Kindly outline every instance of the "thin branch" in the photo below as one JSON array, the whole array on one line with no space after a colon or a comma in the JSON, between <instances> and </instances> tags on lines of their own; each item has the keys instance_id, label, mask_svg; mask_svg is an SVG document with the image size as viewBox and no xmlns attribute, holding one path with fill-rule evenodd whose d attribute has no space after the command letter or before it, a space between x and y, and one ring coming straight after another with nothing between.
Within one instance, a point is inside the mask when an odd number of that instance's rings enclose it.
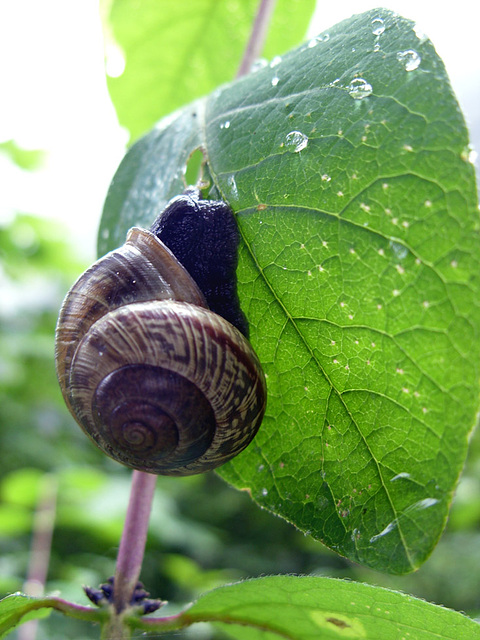
<instances>
[{"instance_id":1,"label":"thin branch","mask_svg":"<svg viewBox=\"0 0 480 640\"><path fill-rule=\"evenodd\" d=\"M236 76L238 78L249 73L254 61L259 58L263 50L267 31L274 8L276 0L260 0L259 7L252 28L249 41L245 50L244 55Z\"/></svg>"},{"instance_id":2,"label":"thin branch","mask_svg":"<svg viewBox=\"0 0 480 640\"><path fill-rule=\"evenodd\" d=\"M126 518L119 549L115 574L113 603L116 613L120 614L130 605L133 593L138 581L142 565L147 535L149 519L151 510L157 476L155 475L134 470L132 478L132 484L130 498L127 510Z\"/></svg>"}]
</instances>

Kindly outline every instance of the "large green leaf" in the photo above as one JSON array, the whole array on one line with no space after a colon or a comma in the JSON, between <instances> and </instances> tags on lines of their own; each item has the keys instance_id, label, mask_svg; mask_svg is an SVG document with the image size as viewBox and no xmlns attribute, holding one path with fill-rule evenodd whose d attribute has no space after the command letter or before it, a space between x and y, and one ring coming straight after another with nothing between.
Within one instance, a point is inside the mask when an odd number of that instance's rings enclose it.
<instances>
[{"instance_id":1,"label":"large green leaf","mask_svg":"<svg viewBox=\"0 0 480 640\"><path fill-rule=\"evenodd\" d=\"M250 322L251 338L263 364L268 384L267 416L252 446L219 471L229 482L250 492L254 500L353 560L394 573L410 572L424 561L440 538L478 407L479 324L479 227L474 171L469 160L467 130L440 60L429 40L417 36L412 23L382 9L351 18L256 73L224 87L166 120L130 150L114 179L107 199L99 239L100 254L122 243L129 225L149 225L170 197L181 190L183 169L193 148L202 145L215 186L235 210L243 240L238 271L241 302Z\"/></svg>"},{"instance_id":2,"label":"large green leaf","mask_svg":"<svg viewBox=\"0 0 480 640\"><path fill-rule=\"evenodd\" d=\"M128 128L134 139L146 131L161 117L195 98L207 93L220 84L233 78L241 60L258 4L258 0L243 0L239 2L218 2L210 0L191 0L187 3L170 0L141 0L113 0L107 22L107 38L112 35L125 55L126 65L123 75L108 78L108 86L121 123ZM304 36L315 5L315 0L278 0L264 54L271 55L282 53L298 43Z\"/></svg>"}]
</instances>

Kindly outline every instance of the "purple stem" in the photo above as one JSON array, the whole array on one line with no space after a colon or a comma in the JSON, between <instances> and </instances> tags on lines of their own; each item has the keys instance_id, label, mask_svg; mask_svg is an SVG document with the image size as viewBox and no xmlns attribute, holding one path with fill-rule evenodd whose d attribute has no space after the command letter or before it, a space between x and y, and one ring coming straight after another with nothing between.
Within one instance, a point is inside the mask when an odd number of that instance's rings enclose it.
<instances>
[{"instance_id":1,"label":"purple stem","mask_svg":"<svg viewBox=\"0 0 480 640\"><path fill-rule=\"evenodd\" d=\"M114 592L113 603L117 614L122 613L130 604L134 590L139 578L142 565L147 535L149 520L157 476L149 473L133 471L132 484L129 502L123 531L120 543L114 581Z\"/></svg>"},{"instance_id":2,"label":"purple stem","mask_svg":"<svg viewBox=\"0 0 480 640\"><path fill-rule=\"evenodd\" d=\"M236 77L238 78L249 73L254 61L259 58L263 49L267 31L276 0L261 0L258 9L248 43Z\"/></svg>"}]
</instances>

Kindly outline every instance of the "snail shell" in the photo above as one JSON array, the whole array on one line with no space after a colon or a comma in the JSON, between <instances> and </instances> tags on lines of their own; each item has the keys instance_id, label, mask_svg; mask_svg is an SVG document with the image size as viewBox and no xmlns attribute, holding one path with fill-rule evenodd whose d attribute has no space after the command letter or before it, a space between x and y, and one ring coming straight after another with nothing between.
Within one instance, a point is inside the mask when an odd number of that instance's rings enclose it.
<instances>
[{"instance_id":1,"label":"snail shell","mask_svg":"<svg viewBox=\"0 0 480 640\"><path fill-rule=\"evenodd\" d=\"M208 309L202 292L170 250L150 231L134 228L129 233L125 244L98 261L81 276L67 295L60 313L56 335L56 363L58 380L67 406L83 430L108 455L131 468L158 474L177 476L189 475L213 469L235 456L249 444L255 435L263 417L266 401L265 379L259 361L248 340L228 321Z\"/></svg>"}]
</instances>

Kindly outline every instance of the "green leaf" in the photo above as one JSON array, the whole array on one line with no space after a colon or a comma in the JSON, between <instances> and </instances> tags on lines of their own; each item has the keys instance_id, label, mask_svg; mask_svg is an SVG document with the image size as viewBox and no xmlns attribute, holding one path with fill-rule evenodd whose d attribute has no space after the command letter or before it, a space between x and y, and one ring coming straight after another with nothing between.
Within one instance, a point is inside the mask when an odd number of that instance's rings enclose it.
<instances>
[{"instance_id":1,"label":"green leaf","mask_svg":"<svg viewBox=\"0 0 480 640\"><path fill-rule=\"evenodd\" d=\"M208 0L192 0L186 5L181 2L159 2L155 0L114 0L105 26L107 34L113 37L123 52L126 62L125 71L118 77L110 77L107 83L121 123L127 127L134 139L147 130L161 117L188 102L207 93L220 84L232 80L240 63L243 50L246 44L259 0L244 0L240 2L212 2ZM304 36L315 5L314 0L278 0L265 50L265 55L282 53L300 42ZM109 67L107 54L107 72Z\"/></svg>"},{"instance_id":2,"label":"green leaf","mask_svg":"<svg viewBox=\"0 0 480 640\"><path fill-rule=\"evenodd\" d=\"M48 597L34 598L20 593L16 593L0 600L0 638L6 637L16 626L34 618L43 618L49 616L52 609L56 609L64 614L77 619L84 620L94 623L101 623L105 621L108 616L106 609L100 609L79 605L54 597Z\"/></svg>"},{"instance_id":3,"label":"green leaf","mask_svg":"<svg viewBox=\"0 0 480 640\"><path fill-rule=\"evenodd\" d=\"M211 622L229 635L242 640L264 640L278 638L287 638L291 640L330 639L406 640L410 638L417 640L473 640L479 637L480 627L476 622L457 612L431 604L404 594L368 585L327 578L279 576L262 578L222 587L203 595L177 621L181 623Z\"/></svg>"},{"instance_id":4,"label":"green leaf","mask_svg":"<svg viewBox=\"0 0 480 640\"><path fill-rule=\"evenodd\" d=\"M443 529L479 404L479 230L476 189L465 124L442 64L429 40L417 36L412 23L386 10L375 10L349 19L271 65L220 89L161 123L127 153L107 197L99 241L100 254L123 243L129 225L149 226L169 198L181 190L182 174L191 152L201 144L214 185L235 211L242 237L238 273L241 302L250 323L251 339L265 368L269 392L266 418L252 446L219 471L222 476L237 487L249 491L254 500L352 560L393 573L404 573L419 567L433 549Z\"/></svg>"},{"instance_id":5,"label":"green leaf","mask_svg":"<svg viewBox=\"0 0 480 640\"><path fill-rule=\"evenodd\" d=\"M22 594L14 594L0 600L0 638L6 637L18 624L23 623L31 619L47 617L52 610L48 608L36 608L37 602L36 598L31 598Z\"/></svg>"}]
</instances>

